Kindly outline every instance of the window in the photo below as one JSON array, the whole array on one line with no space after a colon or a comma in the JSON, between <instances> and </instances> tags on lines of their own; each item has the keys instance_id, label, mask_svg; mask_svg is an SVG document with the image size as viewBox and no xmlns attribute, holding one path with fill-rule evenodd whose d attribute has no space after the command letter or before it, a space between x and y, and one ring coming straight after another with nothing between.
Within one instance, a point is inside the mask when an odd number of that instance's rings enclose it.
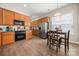
<instances>
[{"instance_id":1,"label":"window","mask_svg":"<svg viewBox=\"0 0 79 59\"><path fill-rule=\"evenodd\" d=\"M59 16L52 17L52 30L55 30L55 28L61 26L61 29L64 31L68 31L68 30L72 31L73 18L72 13L66 13L68 14L64 14Z\"/></svg>"}]
</instances>

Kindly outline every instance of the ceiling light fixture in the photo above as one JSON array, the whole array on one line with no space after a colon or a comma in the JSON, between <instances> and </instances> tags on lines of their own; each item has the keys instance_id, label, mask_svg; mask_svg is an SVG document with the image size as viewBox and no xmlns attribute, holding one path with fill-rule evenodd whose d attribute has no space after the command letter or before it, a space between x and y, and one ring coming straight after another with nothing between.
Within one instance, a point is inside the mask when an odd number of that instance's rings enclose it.
<instances>
[{"instance_id":1,"label":"ceiling light fixture","mask_svg":"<svg viewBox=\"0 0 79 59\"><path fill-rule=\"evenodd\" d=\"M61 13L57 11L58 12L54 14L54 16L58 16L62 14ZM57 4L57 10L59 7L57 2Z\"/></svg>"},{"instance_id":2,"label":"ceiling light fixture","mask_svg":"<svg viewBox=\"0 0 79 59\"><path fill-rule=\"evenodd\" d=\"M58 16L62 14L60 13L55 13L54 16Z\"/></svg>"},{"instance_id":3,"label":"ceiling light fixture","mask_svg":"<svg viewBox=\"0 0 79 59\"><path fill-rule=\"evenodd\" d=\"M25 5L24 3L24 7L27 7L26 3Z\"/></svg>"}]
</instances>

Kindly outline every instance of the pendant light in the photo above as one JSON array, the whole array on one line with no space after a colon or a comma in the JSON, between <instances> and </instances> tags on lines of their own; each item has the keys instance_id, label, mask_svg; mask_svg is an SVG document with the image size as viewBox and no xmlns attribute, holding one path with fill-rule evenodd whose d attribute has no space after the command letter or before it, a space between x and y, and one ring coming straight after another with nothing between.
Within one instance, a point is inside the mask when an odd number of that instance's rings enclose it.
<instances>
[{"instance_id":1,"label":"pendant light","mask_svg":"<svg viewBox=\"0 0 79 59\"><path fill-rule=\"evenodd\" d=\"M62 14L58 12L58 9L57 11L54 15L54 16L58 16ZM57 3L57 8L56 9L60 8L59 7L59 3Z\"/></svg>"}]
</instances>

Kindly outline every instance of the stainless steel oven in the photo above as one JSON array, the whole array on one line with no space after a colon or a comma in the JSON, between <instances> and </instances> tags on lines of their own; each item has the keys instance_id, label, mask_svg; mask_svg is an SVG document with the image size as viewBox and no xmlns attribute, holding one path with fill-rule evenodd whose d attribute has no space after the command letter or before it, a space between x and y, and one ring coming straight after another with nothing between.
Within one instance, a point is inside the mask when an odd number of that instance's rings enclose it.
<instances>
[{"instance_id":1,"label":"stainless steel oven","mask_svg":"<svg viewBox=\"0 0 79 59\"><path fill-rule=\"evenodd\" d=\"M17 27L17 31L15 31L15 41L26 39L26 33L23 29L19 28L22 26L24 26L24 21L16 20L14 20L14 25L16 25ZM19 25L19 27L17 26Z\"/></svg>"},{"instance_id":2,"label":"stainless steel oven","mask_svg":"<svg viewBox=\"0 0 79 59\"><path fill-rule=\"evenodd\" d=\"M26 38L25 31L15 31L15 41L22 40Z\"/></svg>"}]
</instances>

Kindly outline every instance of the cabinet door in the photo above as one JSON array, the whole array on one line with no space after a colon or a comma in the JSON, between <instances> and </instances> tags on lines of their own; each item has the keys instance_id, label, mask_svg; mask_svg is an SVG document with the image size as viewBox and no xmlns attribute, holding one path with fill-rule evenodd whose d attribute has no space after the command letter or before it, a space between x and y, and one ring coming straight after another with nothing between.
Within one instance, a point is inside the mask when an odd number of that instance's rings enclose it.
<instances>
[{"instance_id":1,"label":"cabinet door","mask_svg":"<svg viewBox=\"0 0 79 59\"><path fill-rule=\"evenodd\" d=\"M30 22L30 17L29 16L25 16L25 25L29 26Z\"/></svg>"},{"instance_id":2,"label":"cabinet door","mask_svg":"<svg viewBox=\"0 0 79 59\"><path fill-rule=\"evenodd\" d=\"M14 12L4 9L3 10L3 24L13 25L14 16Z\"/></svg>"},{"instance_id":3,"label":"cabinet door","mask_svg":"<svg viewBox=\"0 0 79 59\"><path fill-rule=\"evenodd\" d=\"M22 21L26 21L24 20L25 18L25 17L22 13L21 15L21 19Z\"/></svg>"},{"instance_id":4,"label":"cabinet door","mask_svg":"<svg viewBox=\"0 0 79 59\"><path fill-rule=\"evenodd\" d=\"M0 34L0 48L1 46L1 32Z\"/></svg>"},{"instance_id":5,"label":"cabinet door","mask_svg":"<svg viewBox=\"0 0 79 59\"><path fill-rule=\"evenodd\" d=\"M26 31L26 39L31 39L32 37L32 31L28 31L27 33Z\"/></svg>"},{"instance_id":6,"label":"cabinet door","mask_svg":"<svg viewBox=\"0 0 79 59\"><path fill-rule=\"evenodd\" d=\"M29 36L27 31L26 34L26 40L29 39Z\"/></svg>"},{"instance_id":7,"label":"cabinet door","mask_svg":"<svg viewBox=\"0 0 79 59\"><path fill-rule=\"evenodd\" d=\"M39 22L35 21L33 22L33 26L37 26L37 23Z\"/></svg>"},{"instance_id":8,"label":"cabinet door","mask_svg":"<svg viewBox=\"0 0 79 59\"><path fill-rule=\"evenodd\" d=\"M3 38L2 42L3 40L2 44L4 45L9 44L14 42L14 33L3 33Z\"/></svg>"},{"instance_id":9,"label":"cabinet door","mask_svg":"<svg viewBox=\"0 0 79 59\"><path fill-rule=\"evenodd\" d=\"M0 24L2 24L2 8L0 8Z\"/></svg>"},{"instance_id":10,"label":"cabinet door","mask_svg":"<svg viewBox=\"0 0 79 59\"><path fill-rule=\"evenodd\" d=\"M21 14L17 13L15 13L15 17L13 17L17 20L21 20Z\"/></svg>"},{"instance_id":11,"label":"cabinet door","mask_svg":"<svg viewBox=\"0 0 79 59\"><path fill-rule=\"evenodd\" d=\"M30 31L29 34L29 39L32 39L32 31Z\"/></svg>"}]
</instances>

